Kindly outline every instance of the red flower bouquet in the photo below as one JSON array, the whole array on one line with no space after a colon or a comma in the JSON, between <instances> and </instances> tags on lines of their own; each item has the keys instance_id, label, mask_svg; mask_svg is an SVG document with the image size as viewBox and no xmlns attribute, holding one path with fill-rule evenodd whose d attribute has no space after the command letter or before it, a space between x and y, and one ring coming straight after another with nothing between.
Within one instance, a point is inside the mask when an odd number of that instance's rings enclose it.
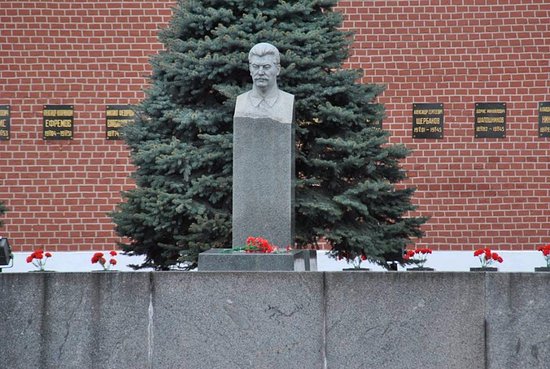
<instances>
[{"instance_id":1,"label":"red flower bouquet","mask_svg":"<svg viewBox=\"0 0 550 369\"><path fill-rule=\"evenodd\" d=\"M246 241L246 245L244 249L245 253L272 253L277 251L278 249L277 247L271 244L265 239L258 237L248 237Z\"/></svg>"},{"instance_id":2,"label":"red flower bouquet","mask_svg":"<svg viewBox=\"0 0 550 369\"><path fill-rule=\"evenodd\" d=\"M96 252L93 256L91 260L92 265L93 264L97 264L96 263L101 265L104 271L106 271L117 264L115 257L117 254L117 252L113 250L113 251L108 252L111 257L108 262L104 255L104 253L100 252Z\"/></svg>"},{"instance_id":3,"label":"red flower bouquet","mask_svg":"<svg viewBox=\"0 0 550 369\"><path fill-rule=\"evenodd\" d=\"M486 268L493 264L495 262L502 263L504 259L495 252L492 252L490 248L482 248L474 251L474 255L475 257L479 257L479 259L481 263L481 268Z\"/></svg>"},{"instance_id":4,"label":"red flower bouquet","mask_svg":"<svg viewBox=\"0 0 550 369\"><path fill-rule=\"evenodd\" d=\"M36 267L37 267L39 271L44 271L45 266L47 261L53 255L49 252L45 252L41 249L36 249L32 254L27 257L26 261L27 263L31 263Z\"/></svg>"},{"instance_id":5,"label":"red flower bouquet","mask_svg":"<svg viewBox=\"0 0 550 369\"><path fill-rule=\"evenodd\" d=\"M546 262L546 268L550 268L550 244L546 244L548 245L540 246L536 249L541 252L542 252L544 258Z\"/></svg>"},{"instance_id":6,"label":"red flower bouquet","mask_svg":"<svg viewBox=\"0 0 550 369\"><path fill-rule=\"evenodd\" d=\"M403 258L405 261L409 261L417 265L418 268L424 268L424 265L427 260L427 258L428 254L432 254L432 250L429 248L418 248L414 250L406 250L404 255Z\"/></svg>"}]
</instances>

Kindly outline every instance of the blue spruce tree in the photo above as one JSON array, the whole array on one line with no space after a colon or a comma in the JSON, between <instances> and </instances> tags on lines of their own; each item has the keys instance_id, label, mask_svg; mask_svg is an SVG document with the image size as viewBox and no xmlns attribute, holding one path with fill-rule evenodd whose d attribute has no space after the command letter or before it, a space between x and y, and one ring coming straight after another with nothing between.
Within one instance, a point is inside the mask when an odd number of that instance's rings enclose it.
<instances>
[{"instance_id":1,"label":"blue spruce tree","mask_svg":"<svg viewBox=\"0 0 550 369\"><path fill-rule=\"evenodd\" d=\"M403 145L388 145L388 133L380 128L385 108L375 100L384 87L357 83L362 72L341 68L350 49L351 35L341 30L342 16L333 10L336 0L209 0L201 1L188 0L179 2L170 25L158 36L166 49L152 58L151 86L144 101L138 106L138 121L124 131L136 169L134 176L136 188L123 193L124 200L112 215L118 234L129 239L122 247L128 254L145 255L145 262L139 266L163 270L176 266L188 269L195 268L199 252L215 247L231 247L232 119L236 96L252 87L247 61L248 51L257 42L270 42L280 50L282 70L279 80L281 89L295 95L296 139L296 241L299 246L314 245L321 239L329 241L331 256L350 260L361 256L387 267L388 258L400 259L402 250L413 238L423 236L420 227L427 219L407 215L416 208L411 202L414 188L395 188L407 176L398 163L410 153Z\"/></svg>"}]
</instances>

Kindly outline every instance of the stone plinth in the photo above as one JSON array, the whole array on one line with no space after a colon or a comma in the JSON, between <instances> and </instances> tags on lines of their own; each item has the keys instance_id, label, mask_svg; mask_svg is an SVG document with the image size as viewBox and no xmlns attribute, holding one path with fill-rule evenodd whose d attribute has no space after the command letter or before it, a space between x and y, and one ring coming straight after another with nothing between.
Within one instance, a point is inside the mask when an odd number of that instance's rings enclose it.
<instances>
[{"instance_id":1,"label":"stone plinth","mask_svg":"<svg viewBox=\"0 0 550 369\"><path fill-rule=\"evenodd\" d=\"M246 240L249 236L265 238L273 245L283 248L294 245L294 128L292 124L279 122L269 118L259 118L241 117L235 116L234 120L233 145L233 183L232 244L233 248L244 247Z\"/></svg>"},{"instance_id":2,"label":"stone plinth","mask_svg":"<svg viewBox=\"0 0 550 369\"><path fill-rule=\"evenodd\" d=\"M279 368L306 369L323 368L323 273L214 272L210 273L175 273L156 273L154 279L154 364L151 368L158 369L275 369ZM136 366L135 368L150 368L147 366Z\"/></svg>"},{"instance_id":3,"label":"stone plinth","mask_svg":"<svg viewBox=\"0 0 550 369\"><path fill-rule=\"evenodd\" d=\"M72 273L39 272L15 274L3 273L0 277L0 368L21 369L33 368L56 369L87 369L102 368L123 369L152 367L152 338L150 326L151 290L150 273Z\"/></svg>"},{"instance_id":4,"label":"stone plinth","mask_svg":"<svg viewBox=\"0 0 550 369\"><path fill-rule=\"evenodd\" d=\"M486 368L491 369L507 368L512 369L535 368L541 369L549 367L550 359L550 298L548 298L550 289L550 276L546 273L488 273L486 279L486 330L487 364Z\"/></svg>"},{"instance_id":5,"label":"stone plinth","mask_svg":"<svg viewBox=\"0 0 550 369\"><path fill-rule=\"evenodd\" d=\"M171 272L66 273L0 273L0 367L12 369L95 369L99 368L120 369L188 369L264 369L371 368L482 369L547 368L550 361L549 331L550 291L550 273L447 273L369 272L361 273L327 272L290 273L282 272Z\"/></svg>"},{"instance_id":6,"label":"stone plinth","mask_svg":"<svg viewBox=\"0 0 550 369\"><path fill-rule=\"evenodd\" d=\"M316 257L312 263L312 256L309 250L294 250L283 253L272 253L268 254L262 253L253 253L235 252L230 249L212 249L199 254L199 271L303 271L316 270Z\"/></svg>"},{"instance_id":7,"label":"stone plinth","mask_svg":"<svg viewBox=\"0 0 550 369\"><path fill-rule=\"evenodd\" d=\"M358 368L390 368L395 369L428 368L485 369L484 327L485 309L484 299L485 273L408 273L326 273L326 343L327 367L331 369Z\"/></svg>"}]
</instances>

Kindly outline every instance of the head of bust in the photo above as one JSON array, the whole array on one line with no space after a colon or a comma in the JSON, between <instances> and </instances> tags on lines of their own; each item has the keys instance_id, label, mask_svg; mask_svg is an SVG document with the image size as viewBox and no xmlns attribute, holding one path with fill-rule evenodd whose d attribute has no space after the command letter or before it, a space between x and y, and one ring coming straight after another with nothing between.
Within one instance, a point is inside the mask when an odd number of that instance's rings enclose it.
<instances>
[{"instance_id":1,"label":"head of bust","mask_svg":"<svg viewBox=\"0 0 550 369\"><path fill-rule=\"evenodd\" d=\"M280 63L280 54L278 49L274 45L267 43L263 42L257 44L253 46L249 52L248 59L250 63L252 56L262 57L268 55L273 56L275 63L279 65Z\"/></svg>"},{"instance_id":2,"label":"head of bust","mask_svg":"<svg viewBox=\"0 0 550 369\"><path fill-rule=\"evenodd\" d=\"M258 43L251 48L248 58L249 62L249 69L253 82L255 88L262 92L265 92L277 88L277 77L280 72L280 53L276 47L268 43Z\"/></svg>"}]
</instances>

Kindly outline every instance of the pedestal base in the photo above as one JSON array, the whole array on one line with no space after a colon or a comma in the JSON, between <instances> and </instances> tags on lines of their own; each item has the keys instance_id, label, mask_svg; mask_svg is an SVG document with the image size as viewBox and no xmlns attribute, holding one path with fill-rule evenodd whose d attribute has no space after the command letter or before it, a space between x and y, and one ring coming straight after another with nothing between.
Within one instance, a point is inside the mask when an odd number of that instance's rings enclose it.
<instances>
[{"instance_id":1,"label":"pedestal base","mask_svg":"<svg viewBox=\"0 0 550 369\"><path fill-rule=\"evenodd\" d=\"M288 252L267 254L263 253L253 253L235 252L230 249L212 249L199 254L198 267L199 271L317 271L316 250L292 250Z\"/></svg>"},{"instance_id":2,"label":"pedestal base","mask_svg":"<svg viewBox=\"0 0 550 369\"><path fill-rule=\"evenodd\" d=\"M497 272L498 270L498 268L494 267L472 267L471 266L470 271L479 272Z\"/></svg>"}]
</instances>

